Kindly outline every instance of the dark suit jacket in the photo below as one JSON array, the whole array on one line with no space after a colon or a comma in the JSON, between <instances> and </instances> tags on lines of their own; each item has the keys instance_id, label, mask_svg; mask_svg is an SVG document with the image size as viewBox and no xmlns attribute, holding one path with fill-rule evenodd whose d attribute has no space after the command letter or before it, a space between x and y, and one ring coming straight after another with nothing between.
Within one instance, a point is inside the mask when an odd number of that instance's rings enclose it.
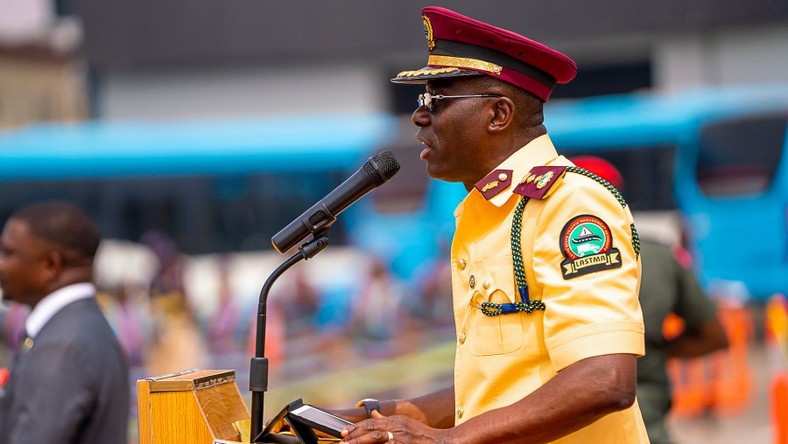
<instances>
[{"instance_id":1,"label":"dark suit jacket","mask_svg":"<svg viewBox=\"0 0 788 444\"><path fill-rule=\"evenodd\" d=\"M21 347L20 355L11 370L11 377L4 396L0 400L0 444L123 444L127 442L127 426L129 418L129 369L119 343L94 298L89 298L73 302L62 309L46 324L35 339L32 348Z\"/></svg>"}]
</instances>

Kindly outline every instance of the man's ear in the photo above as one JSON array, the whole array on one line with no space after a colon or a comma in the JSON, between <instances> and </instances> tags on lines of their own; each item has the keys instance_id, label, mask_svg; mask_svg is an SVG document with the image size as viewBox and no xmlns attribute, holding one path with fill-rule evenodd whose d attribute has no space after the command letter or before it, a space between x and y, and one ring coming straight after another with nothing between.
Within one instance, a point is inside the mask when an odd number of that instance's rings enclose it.
<instances>
[{"instance_id":1,"label":"man's ear","mask_svg":"<svg viewBox=\"0 0 788 444\"><path fill-rule=\"evenodd\" d=\"M499 97L494 102L492 109L493 113L488 125L488 130L491 132L499 132L509 127L514 120L515 110L515 105L511 99L507 97Z\"/></svg>"},{"instance_id":2,"label":"man's ear","mask_svg":"<svg viewBox=\"0 0 788 444\"><path fill-rule=\"evenodd\" d=\"M50 282L54 281L60 274L63 268L64 258L61 252L53 250L46 255L44 259L44 268L43 272L45 281Z\"/></svg>"}]
</instances>

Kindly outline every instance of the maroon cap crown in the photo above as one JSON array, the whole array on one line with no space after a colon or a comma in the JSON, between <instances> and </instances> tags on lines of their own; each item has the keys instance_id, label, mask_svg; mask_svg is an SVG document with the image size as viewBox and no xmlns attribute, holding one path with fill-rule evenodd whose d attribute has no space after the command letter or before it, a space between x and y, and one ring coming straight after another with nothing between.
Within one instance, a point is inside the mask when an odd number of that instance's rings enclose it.
<instances>
[{"instance_id":1,"label":"maroon cap crown","mask_svg":"<svg viewBox=\"0 0 788 444\"><path fill-rule=\"evenodd\" d=\"M575 77L577 70L575 62L565 55L545 45L513 32L484 23L442 7L428 6L421 11L429 52L427 66L417 70L399 72L392 82L398 83L422 83L434 79L463 76L487 75L515 85L547 101L556 83L567 83Z\"/></svg>"}]
</instances>

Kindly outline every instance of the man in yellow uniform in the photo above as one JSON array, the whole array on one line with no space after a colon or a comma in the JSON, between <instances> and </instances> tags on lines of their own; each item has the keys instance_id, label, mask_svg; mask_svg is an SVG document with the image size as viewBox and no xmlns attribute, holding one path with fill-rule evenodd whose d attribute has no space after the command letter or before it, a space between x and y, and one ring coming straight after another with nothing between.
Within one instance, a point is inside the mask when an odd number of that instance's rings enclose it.
<instances>
[{"instance_id":1,"label":"man in yellow uniform","mask_svg":"<svg viewBox=\"0 0 788 444\"><path fill-rule=\"evenodd\" d=\"M463 182L470 193L456 209L456 230L451 251L453 300L457 337L454 385L449 389L410 400L365 400L341 414L357 422L343 431L343 442L357 444L380 442L525 443L645 443L649 441L635 397L637 357L644 354L644 328L638 297L640 266L638 240L630 211L618 192L602 179L577 167L556 152L543 123L542 109L556 83L566 83L576 75L576 64L563 54L530 39L436 6L422 9L429 56L426 68L399 73L393 82L427 84L412 118L423 146L421 154L431 178Z\"/></svg>"}]
</instances>

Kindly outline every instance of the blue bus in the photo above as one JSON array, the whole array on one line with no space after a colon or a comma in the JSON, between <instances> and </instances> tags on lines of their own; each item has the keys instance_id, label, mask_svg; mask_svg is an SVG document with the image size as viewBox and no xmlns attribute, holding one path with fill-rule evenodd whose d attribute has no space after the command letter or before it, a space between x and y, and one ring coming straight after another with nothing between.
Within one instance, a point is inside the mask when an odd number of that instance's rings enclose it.
<instances>
[{"instance_id":1,"label":"blue bus","mask_svg":"<svg viewBox=\"0 0 788 444\"><path fill-rule=\"evenodd\" d=\"M788 158L785 154L788 150L788 84L765 87L717 88L656 96L636 95L563 104L550 111L556 144L571 152L606 154L618 161L628 183L624 194L632 199L633 210L649 209L648 202L657 207L668 203L667 197L672 197L683 222L687 245L694 256L696 269L702 282L712 294L737 292L727 295L762 301L775 294L788 292ZM614 152L629 149L630 154Z\"/></svg>"},{"instance_id":2,"label":"blue bus","mask_svg":"<svg viewBox=\"0 0 788 444\"><path fill-rule=\"evenodd\" d=\"M99 223L106 237L136 241L147 231L154 230L170 234L185 253L194 254L271 249L270 237L345 179L348 173L364 162L374 148L395 137L395 119L387 115L356 115L350 114L271 117L241 120L172 122L91 122L72 124L41 124L0 132L0 219L5 220L13 209L27 202L44 199L68 199L83 206ZM336 232L338 244L344 241L343 220L338 220Z\"/></svg>"},{"instance_id":3,"label":"blue bus","mask_svg":"<svg viewBox=\"0 0 788 444\"><path fill-rule=\"evenodd\" d=\"M98 219L107 237L136 240L147 230L156 229L170 233L184 252L193 254L271 249L270 237L340 183L375 152L390 148L403 166L398 174L388 183L347 209L332 228L332 245L351 244L381 258L402 279L413 284L432 271L432 265L446 258L454 227L453 210L466 193L461 185L427 179L409 119L385 115L315 115L206 122L98 122L38 125L0 132L0 217L4 220L15 207L35 199L67 198L83 205ZM697 272L707 288L740 288L756 302L788 290L788 160L787 156L788 84L750 87L700 89L669 94L640 93L551 102L546 107L546 126L560 152L565 155L594 154L607 158L622 171L626 184L625 196L636 216L656 211L680 214L687 246L694 255Z\"/></svg>"}]
</instances>

